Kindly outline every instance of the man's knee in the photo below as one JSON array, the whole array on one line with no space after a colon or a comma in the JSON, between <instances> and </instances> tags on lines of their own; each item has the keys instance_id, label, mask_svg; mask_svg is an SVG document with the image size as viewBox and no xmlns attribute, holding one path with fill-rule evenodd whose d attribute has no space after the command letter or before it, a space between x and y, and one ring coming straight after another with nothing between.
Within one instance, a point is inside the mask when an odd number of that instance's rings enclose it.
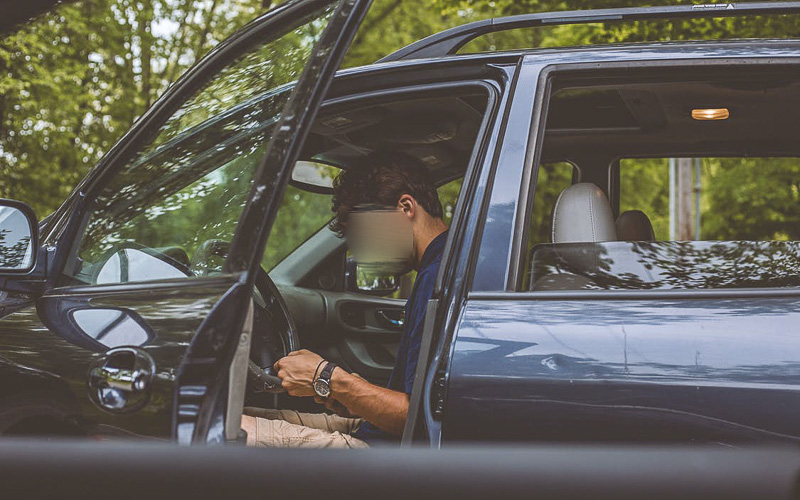
<instances>
[{"instance_id":1,"label":"man's knee","mask_svg":"<svg viewBox=\"0 0 800 500\"><path fill-rule=\"evenodd\" d=\"M322 448L368 448L367 443L339 430L312 427L289 421L287 419L302 420L303 414L289 410L273 410L248 408L242 419L242 429L248 434L247 441L247 446L272 447ZM278 418L262 418L262 416L269 416ZM324 415L313 415L320 418Z\"/></svg>"},{"instance_id":2,"label":"man's knee","mask_svg":"<svg viewBox=\"0 0 800 500\"><path fill-rule=\"evenodd\" d=\"M254 417L248 417L249 430L245 429L248 433L247 444L251 446L266 447L309 448L364 448L369 447L366 443L347 434L316 429L279 420L271 420Z\"/></svg>"}]
</instances>

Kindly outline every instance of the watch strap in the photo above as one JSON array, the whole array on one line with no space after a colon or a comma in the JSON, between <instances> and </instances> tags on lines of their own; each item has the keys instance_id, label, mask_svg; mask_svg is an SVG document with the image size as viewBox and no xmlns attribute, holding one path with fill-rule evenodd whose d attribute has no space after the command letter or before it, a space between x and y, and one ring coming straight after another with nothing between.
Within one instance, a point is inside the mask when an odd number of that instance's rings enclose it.
<instances>
[{"instance_id":1,"label":"watch strap","mask_svg":"<svg viewBox=\"0 0 800 500\"><path fill-rule=\"evenodd\" d=\"M323 360L320 361L317 366L311 380L312 384L317 380L317 376L319 372L320 368L325 362L324 358Z\"/></svg>"},{"instance_id":2,"label":"watch strap","mask_svg":"<svg viewBox=\"0 0 800 500\"><path fill-rule=\"evenodd\" d=\"M318 377L326 382L330 385L330 381L333 371L338 365L332 362L328 362L324 367Z\"/></svg>"}]
</instances>

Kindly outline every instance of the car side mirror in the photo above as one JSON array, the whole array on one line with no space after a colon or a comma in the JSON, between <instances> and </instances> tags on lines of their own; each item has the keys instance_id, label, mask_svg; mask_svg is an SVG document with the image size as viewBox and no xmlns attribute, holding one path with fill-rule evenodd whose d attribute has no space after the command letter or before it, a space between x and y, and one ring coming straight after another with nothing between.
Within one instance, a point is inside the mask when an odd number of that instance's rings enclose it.
<instances>
[{"instance_id":1,"label":"car side mirror","mask_svg":"<svg viewBox=\"0 0 800 500\"><path fill-rule=\"evenodd\" d=\"M347 290L362 293L381 296L389 295L398 289L400 285L400 281L397 276L391 274L387 274L371 267L359 266L354 259L348 257L346 267L346 276Z\"/></svg>"},{"instance_id":2,"label":"car side mirror","mask_svg":"<svg viewBox=\"0 0 800 500\"><path fill-rule=\"evenodd\" d=\"M38 243L38 224L34 211L26 204L15 200L0 199L0 273L13 273L23 274L31 271L35 268Z\"/></svg>"}]
</instances>

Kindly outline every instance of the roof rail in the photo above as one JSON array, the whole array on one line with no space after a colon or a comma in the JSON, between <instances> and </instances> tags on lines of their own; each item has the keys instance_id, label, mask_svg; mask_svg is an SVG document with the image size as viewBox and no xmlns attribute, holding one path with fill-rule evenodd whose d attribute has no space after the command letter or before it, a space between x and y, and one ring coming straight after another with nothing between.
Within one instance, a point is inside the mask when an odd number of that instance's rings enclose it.
<instances>
[{"instance_id":1,"label":"roof rail","mask_svg":"<svg viewBox=\"0 0 800 500\"><path fill-rule=\"evenodd\" d=\"M783 1L778 2L721 3L671 6L604 9L553 12L528 14L482 20L455 27L430 36L409 45L377 61L383 62L444 56L454 54L462 47L475 38L491 33L521 28L616 21L652 20L659 19L709 18L724 17L800 13L800 1Z\"/></svg>"}]
</instances>

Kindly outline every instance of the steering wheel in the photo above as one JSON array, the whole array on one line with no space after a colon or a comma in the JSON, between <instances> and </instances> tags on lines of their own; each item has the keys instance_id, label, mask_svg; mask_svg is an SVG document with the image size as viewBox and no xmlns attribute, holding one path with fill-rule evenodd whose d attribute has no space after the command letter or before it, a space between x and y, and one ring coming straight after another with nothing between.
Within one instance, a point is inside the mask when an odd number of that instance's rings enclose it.
<instances>
[{"instance_id":1,"label":"steering wheel","mask_svg":"<svg viewBox=\"0 0 800 500\"><path fill-rule=\"evenodd\" d=\"M278 359L299 348L297 330L285 302L278 289L265 270L259 267L255 280L253 332L248 367L248 382L255 392L279 393L284 391L280 380L275 373L273 366ZM190 266L195 275L206 275L214 269L210 266L212 257L226 258L231 244L225 240L211 239L203 242L194 253Z\"/></svg>"},{"instance_id":2,"label":"steering wheel","mask_svg":"<svg viewBox=\"0 0 800 500\"><path fill-rule=\"evenodd\" d=\"M255 287L263 302L256 295L255 301L253 328L249 361L248 366L248 381L256 392L280 393L284 391L280 381L275 372L273 366L276 361L289 353L299 348L297 330L284 300L271 278L263 269L259 268L255 281Z\"/></svg>"}]
</instances>

